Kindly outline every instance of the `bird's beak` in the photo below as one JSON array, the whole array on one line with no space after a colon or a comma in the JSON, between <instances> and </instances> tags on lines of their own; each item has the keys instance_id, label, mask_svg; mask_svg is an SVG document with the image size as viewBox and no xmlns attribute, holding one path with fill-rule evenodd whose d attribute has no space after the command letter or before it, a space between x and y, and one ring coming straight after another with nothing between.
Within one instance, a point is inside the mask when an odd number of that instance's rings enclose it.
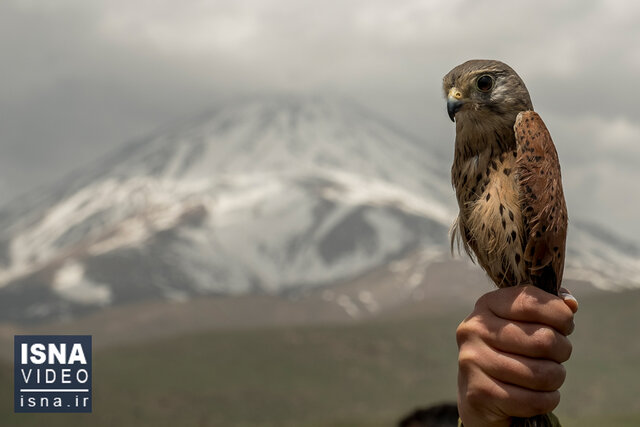
<instances>
[{"instance_id":1,"label":"bird's beak","mask_svg":"<svg viewBox=\"0 0 640 427\"><path fill-rule=\"evenodd\" d=\"M455 114L459 111L463 104L463 102L454 98L448 98L447 103L447 111L451 121L455 121Z\"/></svg>"},{"instance_id":2,"label":"bird's beak","mask_svg":"<svg viewBox=\"0 0 640 427\"><path fill-rule=\"evenodd\" d=\"M455 121L455 114L460 110L464 103L461 99L462 98L462 94L457 88L453 87L449 91L447 99L447 111L451 121Z\"/></svg>"}]
</instances>

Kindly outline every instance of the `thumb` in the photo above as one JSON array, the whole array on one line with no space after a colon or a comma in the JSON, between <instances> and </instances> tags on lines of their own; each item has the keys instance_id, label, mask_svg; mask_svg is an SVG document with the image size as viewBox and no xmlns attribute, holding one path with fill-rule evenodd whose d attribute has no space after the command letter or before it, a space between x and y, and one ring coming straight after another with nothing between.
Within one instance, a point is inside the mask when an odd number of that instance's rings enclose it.
<instances>
[{"instance_id":1,"label":"thumb","mask_svg":"<svg viewBox=\"0 0 640 427\"><path fill-rule=\"evenodd\" d=\"M578 307L579 305L577 299L573 296L569 290L563 287L561 287L559 291L559 297L562 298L566 305L571 309L574 314L578 311Z\"/></svg>"}]
</instances>

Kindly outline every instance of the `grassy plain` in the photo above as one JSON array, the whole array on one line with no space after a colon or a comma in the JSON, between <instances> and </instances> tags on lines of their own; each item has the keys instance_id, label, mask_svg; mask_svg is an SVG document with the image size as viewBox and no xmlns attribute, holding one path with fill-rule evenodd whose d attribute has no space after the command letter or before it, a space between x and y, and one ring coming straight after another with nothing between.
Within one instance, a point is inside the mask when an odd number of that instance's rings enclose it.
<instances>
[{"instance_id":1,"label":"grassy plain","mask_svg":"<svg viewBox=\"0 0 640 427\"><path fill-rule=\"evenodd\" d=\"M0 426L148 426L365 427L392 426L401 416L416 407L455 398L456 350L454 331L465 312L457 311L443 315L413 314L407 317L379 318L351 324L261 328L202 332L100 349L95 352L93 362L94 406L92 414L13 414L12 368L6 364L0 366ZM589 296L581 299L576 331L572 337L575 352L567 365L568 374L561 405L556 411L565 426L639 426L640 421L640 341L637 334L640 323L640 291Z\"/></svg>"}]
</instances>

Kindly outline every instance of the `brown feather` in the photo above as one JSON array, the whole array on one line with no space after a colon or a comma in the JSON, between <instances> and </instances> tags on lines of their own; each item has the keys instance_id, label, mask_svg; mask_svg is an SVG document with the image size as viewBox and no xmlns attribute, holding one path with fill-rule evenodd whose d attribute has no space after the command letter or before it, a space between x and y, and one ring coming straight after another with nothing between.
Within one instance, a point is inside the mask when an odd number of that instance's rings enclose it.
<instances>
[{"instance_id":1,"label":"brown feather","mask_svg":"<svg viewBox=\"0 0 640 427\"><path fill-rule=\"evenodd\" d=\"M567 211L562 187L560 166L557 153L550 135L544 123L538 114L532 111L528 111L518 114L514 128L518 150L516 162L526 242L524 256L532 282L536 285L556 294L563 274L567 225ZM556 283L535 283L549 278L548 273L544 273L547 266L551 266Z\"/></svg>"}]
</instances>

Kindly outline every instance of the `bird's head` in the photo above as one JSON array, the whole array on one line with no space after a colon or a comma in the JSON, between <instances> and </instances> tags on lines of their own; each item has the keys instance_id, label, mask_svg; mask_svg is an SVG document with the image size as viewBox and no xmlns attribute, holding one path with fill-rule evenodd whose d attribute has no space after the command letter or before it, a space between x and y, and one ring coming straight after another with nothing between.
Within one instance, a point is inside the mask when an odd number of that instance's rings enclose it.
<instances>
[{"instance_id":1,"label":"bird's head","mask_svg":"<svg viewBox=\"0 0 640 427\"><path fill-rule=\"evenodd\" d=\"M511 67L499 61L493 60L470 60L452 69L443 79L444 94L447 99L447 108L448 114L452 121L458 122L469 119L475 122L482 122L486 120L497 120L507 122L512 127L518 112L533 110L529 94L523 81Z\"/></svg>"}]
</instances>

